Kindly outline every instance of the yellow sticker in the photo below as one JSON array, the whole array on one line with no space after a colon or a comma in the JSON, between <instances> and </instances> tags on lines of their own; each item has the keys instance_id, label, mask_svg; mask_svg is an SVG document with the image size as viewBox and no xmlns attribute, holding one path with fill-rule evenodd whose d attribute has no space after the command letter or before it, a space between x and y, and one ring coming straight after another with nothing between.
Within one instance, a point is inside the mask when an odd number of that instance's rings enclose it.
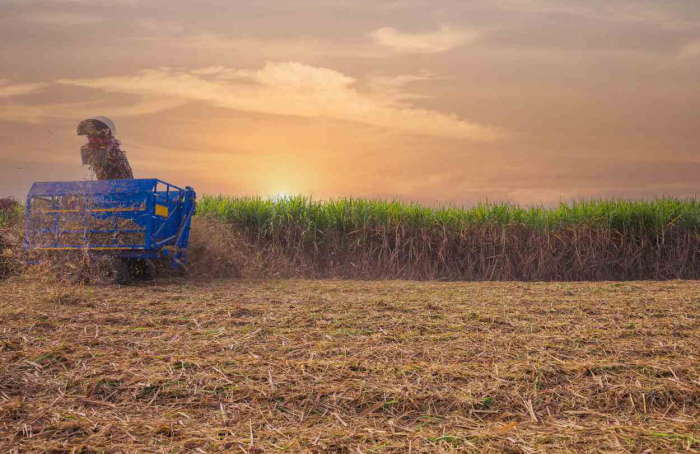
<instances>
[{"instance_id":1,"label":"yellow sticker","mask_svg":"<svg viewBox=\"0 0 700 454\"><path fill-rule=\"evenodd\" d=\"M167 206L156 204L155 211L156 216L168 217L169 212Z\"/></svg>"}]
</instances>

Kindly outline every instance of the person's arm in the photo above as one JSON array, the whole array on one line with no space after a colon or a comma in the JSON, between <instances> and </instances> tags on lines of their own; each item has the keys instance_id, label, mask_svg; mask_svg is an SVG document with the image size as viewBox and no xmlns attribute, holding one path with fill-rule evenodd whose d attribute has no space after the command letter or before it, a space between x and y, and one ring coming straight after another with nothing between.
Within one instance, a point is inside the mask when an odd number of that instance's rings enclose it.
<instances>
[{"instance_id":1,"label":"person's arm","mask_svg":"<svg viewBox=\"0 0 700 454\"><path fill-rule=\"evenodd\" d=\"M81 155L82 165L88 165L90 160L91 150L89 146L84 144L81 148Z\"/></svg>"}]
</instances>

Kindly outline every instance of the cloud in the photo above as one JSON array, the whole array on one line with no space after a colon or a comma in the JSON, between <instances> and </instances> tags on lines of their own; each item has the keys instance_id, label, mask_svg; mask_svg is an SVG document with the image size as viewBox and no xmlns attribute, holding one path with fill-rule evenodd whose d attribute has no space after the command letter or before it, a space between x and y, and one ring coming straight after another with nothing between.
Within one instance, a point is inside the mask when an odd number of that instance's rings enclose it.
<instances>
[{"instance_id":1,"label":"cloud","mask_svg":"<svg viewBox=\"0 0 700 454\"><path fill-rule=\"evenodd\" d=\"M184 46L188 48L224 51L232 51L257 54L263 57L286 55L299 58L340 53L338 45L314 38L304 38L281 40L264 40L250 37L230 38L208 33L203 33L198 35L186 38Z\"/></svg>"},{"instance_id":2,"label":"cloud","mask_svg":"<svg viewBox=\"0 0 700 454\"><path fill-rule=\"evenodd\" d=\"M376 7L378 11L383 12L391 12L399 10L405 10L410 8L410 5L407 1L394 1L383 3L381 3Z\"/></svg>"},{"instance_id":3,"label":"cloud","mask_svg":"<svg viewBox=\"0 0 700 454\"><path fill-rule=\"evenodd\" d=\"M437 76L428 71L423 71L417 74L398 75L394 76L374 75L368 76L367 86L374 92L382 93L396 100L419 99L425 99L430 97L421 94L406 92L403 88L410 83L423 81L445 79Z\"/></svg>"},{"instance_id":4,"label":"cloud","mask_svg":"<svg viewBox=\"0 0 700 454\"><path fill-rule=\"evenodd\" d=\"M387 50L379 49L370 42L356 42L350 43L328 40L312 37L303 37L283 39L262 39L251 37L232 37L207 32L186 35L187 29L181 28L175 23L165 23L165 27L143 27L150 35L134 39L135 41L147 42L151 45L163 45L180 50L184 48L196 52L207 51L205 52L232 53L239 57L243 57L272 60L284 59L305 60L329 56L336 57L367 58L383 58L394 54Z\"/></svg>"},{"instance_id":5,"label":"cloud","mask_svg":"<svg viewBox=\"0 0 700 454\"><path fill-rule=\"evenodd\" d=\"M143 0L2 0L10 5L39 5L43 6L60 5L83 5L85 4L102 6L107 5L117 5L121 6L128 5L136 5L143 2Z\"/></svg>"},{"instance_id":6,"label":"cloud","mask_svg":"<svg viewBox=\"0 0 700 454\"><path fill-rule=\"evenodd\" d=\"M129 105L118 105L109 101L74 102L64 103L46 103L39 105L28 105L15 102L7 102L0 105L0 120L14 122L36 124L46 119L79 120L95 115L101 112L109 112L109 116L115 118L131 117L151 114L179 107L185 104L186 99L147 97ZM0 99L2 96L2 89L0 85Z\"/></svg>"},{"instance_id":7,"label":"cloud","mask_svg":"<svg viewBox=\"0 0 700 454\"><path fill-rule=\"evenodd\" d=\"M150 17L143 18L135 19L134 23L140 27L150 35L155 36L160 36L164 37L182 34L187 31L187 27L182 22L166 20Z\"/></svg>"},{"instance_id":8,"label":"cloud","mask_svg":"<svg viewBox=\"0 0 700 454\"><path fill-rule=\"evenodd\" d=\"M46 26L72 27L84 25L92 25L105 22L106 18L102 16L95 15L76 12L66 13L49 13L33 14L25 16L26 20Z\"/></svg>"},{"instance_id":9,"label":"cloud","mask_svg":"<svg viewBox=\"0 0 700 454\"><path fill-rule=\"evenodd\" d=\"M568 2L557 0L491 0L492 4L501 9L505 10L536 14L563 14L582 17L603 22L616 22L642 24L646 24L661 28L676 30L684 30L696 28L699 24L697 20L693 20L685 17L681 14L673 11L672 2L645 2L624 0L597 2L593 1L581 2Z\"/></svg>"},{"instance_id":10,"label":"cloud","mask_svg":"<svg viewBox=\"0 0 700 454\"><path fill-rule=\"evenodd\" d=\"M0 79L0 98L7 98L15 96L20 96L37 92L41 90L48 85L44 83L16 84L12 85L8 81L4 79Z\"/></svg>"},{"instance_id":11,"label":"cloud","mask_svg":"<svg viewBox=\"0 0 700 454\"><path fill-rule=\"evenodd\" d=\"M345 42L320 38L312 36L304 36L281 38L268 38L264 39L252 36L229 33L214 33L210 31L200 31L185 23L154 18L144 18L134 21L141 30L141 36L134 36L129 39L140 44L145 42L149 46L159 45L180 51L184 48L192 52L231 53L240 58L254 58L264 60L286 59L291 60L306 60L328 56L335 56L369 58L381 58L391 54L386 51L380 51L368 40Z\"/></svg>"},{"instance_id":12,"label":"cloud","mask_svg":"<svg viewBox=\"0 0 700 454\"><path fill-rule=\"evenodd\" d=\"M700 56L700 39L689 43L681 47L678 51L678 55L682 58L691 58Z\"/></svg>"},{"instance_id":13,"label":"cloud","mask_svg":"<svg viewBox=\"0 0 700 454\"><path fill-rule=\"evenodd\" d=\"M269 62L262 69L254 70L215 67L205 68L195 71L185 71L170 69L157 69L141 71L135 75L110 77L95 79L63 79L60 83L103 90L118 93L125 93L181 99L203 102L216 107L252 112L310 118L322 118L359 123L413 133L486 141L496 140L502 133L496 129L460 119L455 115L419 108L400 99L396 86L385 92L362 92L355 87L356 79L335 70L311 66L296 62L275 63Z\"/></svg>"},{"instance_id":14,"label":"cloud","mask_svg":"<svg viewBox=\"0 0 700 454\"><path fill-rule=\"evenodd\" d=\"M368 36L374 40L377 44L389 48L398 53L438 53L450 50L454 48L475 40L479 38L479 33L473 30L459 29L444 26L435 31L420 33L407 33L401 32L391 27L386 27L370 32Z\"/></svg>"},{"instance_id":15,"label":"cloud","mask_svg":"<svg viewBox=\"0 0 700 454\"><path fill-rule=\"evenodd\" d=\"M252 36L237 36L225 33L199 32L178 22L165 21L158 19L141 19L136 22L145 34L139 37L132 37L130 40L147 42L151 45L161 45L180 50L184 48L195 51L220 52L234 53L240 57L254 57L267 60L277 60L284 59L301 61L329 56L334 57L363 58L373 59L395 57L397 53L435 53L445 51L475 39L480 35L475 31L446 27L430 32L413 34L400 32L388 27L379 29L362 36L344 40L321 38L308 35L284 38L268 38L264 39Z\"/></svg>"}]
</instances>

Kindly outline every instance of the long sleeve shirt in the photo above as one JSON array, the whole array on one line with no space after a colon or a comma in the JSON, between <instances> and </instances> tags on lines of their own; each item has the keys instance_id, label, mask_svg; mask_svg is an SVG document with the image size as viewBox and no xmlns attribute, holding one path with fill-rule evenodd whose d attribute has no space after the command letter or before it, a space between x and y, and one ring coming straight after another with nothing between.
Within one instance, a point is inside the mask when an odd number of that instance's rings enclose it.
<instances>
[{"instance_id":1,"label":"long sleeve shirt","mask_svg":"<svg viewBox=\"0 0 700 454\"><path fill-rule=\"evenodd\" d=\"M81 146L81 156L83 165L88 165L94 173L98 180L127 179L133 179L134 175L124 152L120 149L118 140L111 140L107 144L97 146L89 144Z\"/></svg>"}]
</instances>

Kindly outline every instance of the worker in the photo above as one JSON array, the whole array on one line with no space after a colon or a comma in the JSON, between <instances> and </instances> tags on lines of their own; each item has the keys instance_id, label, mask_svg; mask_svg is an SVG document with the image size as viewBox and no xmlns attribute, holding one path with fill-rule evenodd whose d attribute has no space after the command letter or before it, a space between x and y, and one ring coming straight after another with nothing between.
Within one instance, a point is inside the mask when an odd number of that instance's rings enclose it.
<instances>
[{"instance_id":1,"label":"worker","mask_svg":"<svg viewBox=\"0 0 700 454\"><path fill-rule=\"evenodd\" d=\"M120 142L115 138L116 130L114 123L106 117L94 117L82 121L76 129L79 136L87 135L88 143L81 147L82 165L88 165L98 180L131 179L135 177L124 152L120 148Z\"/></svg>"}]
</instances>

